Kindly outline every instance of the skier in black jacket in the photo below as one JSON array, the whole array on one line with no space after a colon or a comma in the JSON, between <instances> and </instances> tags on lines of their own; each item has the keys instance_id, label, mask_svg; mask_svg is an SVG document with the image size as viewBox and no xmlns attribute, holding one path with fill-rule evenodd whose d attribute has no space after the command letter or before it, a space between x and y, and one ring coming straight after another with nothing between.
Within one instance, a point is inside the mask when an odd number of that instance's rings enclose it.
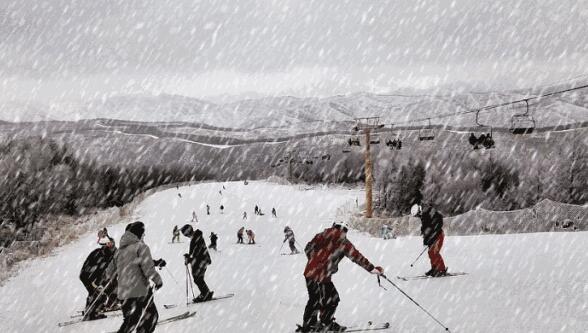
<instances>
[{"instance_id":1,"label":"skier in black jacket","mask_svg":"<svg viewBox=\"0 0 588 333\"><path fill-rule=\"evenodd\" d=\"M116 250L113 240L110 240L91 252L84 262L79 277L81 281L84 285L88 292L84 314L84 320L91 320L105 318L104 314L99 313L102 309L107 301L112 300L116 301L116 295L113 296L116 284L116 281L110 281L107 277L106 271L115 254Z\"/></svg>"},{"instance_id":2,"label":"skier in black jacket","mask_svg":"<svg viewBox=\"0 0 588 333\"><path fill-rule=\"evenodd\" d=\"M190 253L184 254L186 265L190 264L194 281L200 291L200 295L193 300L195 302L204 302L212 299L213 295L213 291L210 291L204 279L207 267L212 262L202 233L199 229L193 230L192 226L188 225L184 225L181 229L182 234L187 237L191 238L189 252Z\"/></svg>"},{"instance_id":3,"label":"skier in black jacket","mask_svg":"<svg viewBox=\"0 0 588 333\"><path fill-rule=\"evenodd\" d=\"M217 251L217 243L218 237L215 233L211 232L210 237L210 245L207 247L212 249L216 251Z\"/></svg>"},{"instance_id":4,"label":"skier in black jacket","mask_svg":"<svg viewBox=\"0 0 588 333\"><path fill-rule=\"evenodd\" d=\"M440 253L444 241L443 222L443 218L442 214L432 207L427 207L423 208L421 205L415 204L411 209L411 214L416 217L420 217L422 224L421 229L421 233L423 237L423 245L428 246L429 248L428 253L432 269L425 273L428 276L432 276L436 277L445 275L447 271L444 261Z\"/></svg>"}]
</instances>

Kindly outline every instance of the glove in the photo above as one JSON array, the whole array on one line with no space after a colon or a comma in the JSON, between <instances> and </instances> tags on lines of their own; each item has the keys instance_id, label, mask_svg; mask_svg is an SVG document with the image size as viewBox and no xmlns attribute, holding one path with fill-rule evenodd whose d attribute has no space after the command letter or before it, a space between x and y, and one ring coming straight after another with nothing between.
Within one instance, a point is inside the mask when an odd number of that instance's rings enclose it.
<instances>
[{"instance_id":1,"label":"glove","mask_svg":"<svg viewBox=\"0 0 588 333\"><path fill-rule=\"evenodd\" d=\"M155 290L159 290L163 285L163 283L161 282L157 283L155 285Z\"/></svg>"},{"instance_id":2,"label":"glove","mask_svg":"<svg viewBox=\"0 0 588 333\"><path fill-rule=\"evenodd\" d=\"M166 266L166 261L163 259L161 258L157 260L154 260L154 265L160 268L162 268Z\"/></svg>"},{"instance_id":3,"label":"glove","mask_svg":"<svg viewBox=\"0 0 588 333\"><path fill-rule=\"evenodd\" d=\"M383 275L384 273L384 269L382 267L378 266L374 268L370 273L378 275Z\"/></svg>"}]
</instances>

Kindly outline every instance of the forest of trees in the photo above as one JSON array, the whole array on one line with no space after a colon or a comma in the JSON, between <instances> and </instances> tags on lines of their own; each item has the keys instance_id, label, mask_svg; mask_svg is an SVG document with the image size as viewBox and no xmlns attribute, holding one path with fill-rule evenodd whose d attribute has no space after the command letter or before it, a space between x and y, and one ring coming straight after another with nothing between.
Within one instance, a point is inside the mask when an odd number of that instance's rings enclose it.
<instances>
[{"instance_id":1,"label":"forest of trees","mask_svg":"<svg viewBox=\"0 0 588 333\"><path fill-rule=\"evenodd\" d=\"M52 140L37 137L11 141L0 144L0 189L0 218L3 226L10 224L18 231L26 231L45 214L66 214L71 215L82 214L89 208L103 208L123 205L133 200L136 195L148 189L162 185L178 182L208 179L210 176L178 164L171 164L165 167L140 167L132 169L101 164L94 161L81 161L67 147Z\"/></svg>"}]
</instances>

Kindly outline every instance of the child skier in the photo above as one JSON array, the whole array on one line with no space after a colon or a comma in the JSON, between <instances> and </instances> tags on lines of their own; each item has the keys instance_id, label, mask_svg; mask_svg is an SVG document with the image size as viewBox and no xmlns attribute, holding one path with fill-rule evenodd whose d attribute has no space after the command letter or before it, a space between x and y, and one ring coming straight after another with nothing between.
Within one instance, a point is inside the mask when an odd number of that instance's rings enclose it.
<instances>
[{"instance_id":1,"label":"child skier","mask_svg":"<svg viewBox=\"0 0 588 333\"><path fill-rule=\"evenodd\" d=\"M217 243L218 237L215 233L211 232L210 237L210 243L209 248L213 249L213 250L217 251Z\"/></svg>"},{"instance_id":2,"label":"child skier","mask_svg":"<svg viewBox=\"0 0 588 333\"><path fill-rule=\"evenodd\" d=\"M296 247L295 244L295 236L292 229L288 226L287 225L284 229L285 238L283 242L284 244L287 240L289 242L289 246L291 250L291 254L298 254L299 252Z\"/></svg>"},{"instance_id":3,"label":"child skier","mask_svg":"<svg viewBox=\"0 0 588 333\"><path fill-rule=\"evenodd\" d=\"M237 239L238 237L237 243L243 244L243 236L245 229L246 228L242 227L238 230L237 235Z\"/></svg>"},{"instance_id":4,"label":"child skier","mask_svg":"<svg viewBox=\"0 0 588 333\"><path fill-rule=\"evenodd\" d=\"M429 207L423 208L420 204L416 204L411 207L411 215L420 218L422 223L421 229L421 233L423 236L423 245L429 247L428 254L430 259L431 269L424 275L435 277L443 276L447 274L447 269L440 253L444 241L443 222L443 216L435 208Z\"/></svg>"},{"instance_id":5,"label":"child skier","mask_svg":"<svg viewBox=\"0 0 588 333\"><path fill-rule=\"evenodd\" d=\"M303 316L303 324L297 331L301 332L326 331L343 331L347 328L335 322L334 317L340 298L334 285L330 277L337 272L340 260L345 256L371 273L379 275L385 273L382 267L376 267L358 251L346 237L348 229L346 222L336 221L331 227L318 234L306 245L305 250L308 260L304 273L309 297ZM317 319L317 315L320 315L320 324Z\"/></svg>"},{"instance_id":6,"label":"child skier","mask_svg":"<svg viewBox=\"0 0 588 333\"><path fill-rule=\"evenodd\" d=\"M184 254L185 261L185 265L191 265L193 279L201 294L192 300L195 302L203 302L211 300L213 296L213 291L210 291L204 279L207 267L211 263L211 259L203 237L202 231L198 229L194 230L191 225L186 224L181 229L182 234L187 237L191 238L189 250L189 253Z\"/></svg>"},{"instance_id":7,"label":"child skier","mask_svg":"<svg viewBox=\"0 0 588 333\"><path fill-rule=\"evenodd\" d=\"M173 229L173 232L172 243L175 243L176 239L179 244L180 240L180 233L179 229L177 225L175 225Z\"/></svg>"},{"instance_id":8,"label":"child skier","mask_svg":"<svg viewBox=\"0 0 588 333\"><path fill-rule=\"evenodd\" d=\"M250 229L246 231L248 238L248 244L256 244L255 241L255 232L254 234L253 230Z\"/></svg>"}]
</instances>

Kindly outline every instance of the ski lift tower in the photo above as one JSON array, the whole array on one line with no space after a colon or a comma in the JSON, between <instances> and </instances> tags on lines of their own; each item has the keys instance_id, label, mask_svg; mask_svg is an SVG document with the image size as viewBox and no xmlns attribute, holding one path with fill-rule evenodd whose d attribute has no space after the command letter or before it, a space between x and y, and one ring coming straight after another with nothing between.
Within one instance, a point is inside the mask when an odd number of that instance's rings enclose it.
<instances>
[{"instance_id":1,"label":"ski lift tower","mask_svg":"<svg viewBox=\"0 0 588 333\"><path fill-rule=\"evenodd\" d=\"M357 132L362 132L365 136L365 178L366 203L365 218L371 218L373 214L373 204L372 200L373 182L373 168L371 159L370 138L371 132L384 127L384 125L380 123L380 117L367 117L363 118L355 118L356 124L353 130Z\"/></svg>"}]
</instances>

